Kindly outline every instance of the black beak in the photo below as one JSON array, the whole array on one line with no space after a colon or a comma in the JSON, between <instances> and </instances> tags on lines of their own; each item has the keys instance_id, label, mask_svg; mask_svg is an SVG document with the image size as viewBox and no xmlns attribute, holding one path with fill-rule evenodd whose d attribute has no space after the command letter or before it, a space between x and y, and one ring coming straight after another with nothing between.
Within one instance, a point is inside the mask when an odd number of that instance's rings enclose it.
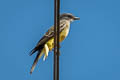
<instances>
[{"instance_id":1,"label":"black beak","mask_svg":"<svg viewBox=\"0 0 120 80\"><path fill-rule=\"evenodd\" d=\"M80 20L80 18L78 17L74 17L74 20Z\"/></svg>"}]
</instances>

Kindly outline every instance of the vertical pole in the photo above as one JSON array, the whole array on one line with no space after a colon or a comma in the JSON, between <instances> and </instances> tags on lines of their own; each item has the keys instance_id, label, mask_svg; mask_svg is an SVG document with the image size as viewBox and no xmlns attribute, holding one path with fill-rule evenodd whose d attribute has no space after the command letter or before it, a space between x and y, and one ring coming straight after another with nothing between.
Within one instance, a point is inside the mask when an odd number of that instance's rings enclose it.
<instances>
[{"instance_id":1,"label":"vertical pole","mask_svg":"<svg viewBox=\"0 0 120 80\"><path fill-rule=\"evenodd\" d=\"M59 40L59 31L60 27L59 29L60 25L59 27L60 20L59 22L60 10L60 0L54 0L54 71L53 80L59 80L59 53L60 55L59 50L59 45L60 47Z\"/></svg>"}]
</instances>

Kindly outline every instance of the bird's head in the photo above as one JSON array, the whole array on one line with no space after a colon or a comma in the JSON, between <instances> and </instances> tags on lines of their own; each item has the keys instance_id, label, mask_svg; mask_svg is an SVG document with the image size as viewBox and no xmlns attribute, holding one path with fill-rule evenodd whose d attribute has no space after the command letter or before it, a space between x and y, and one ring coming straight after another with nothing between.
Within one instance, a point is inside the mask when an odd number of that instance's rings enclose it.
<instances>
[{"instance_id":1,"label":"bird's head","mask_svg":"<svg viewBox=\"0 0 120 80\"><path fill-rule=\"evenodd\" d=\"M60 15L60 19L63 19L71 21L77 20L81 20L79 19L81 18L73 16L71 13L64 13Z\"/></svg>"}]
</instances>

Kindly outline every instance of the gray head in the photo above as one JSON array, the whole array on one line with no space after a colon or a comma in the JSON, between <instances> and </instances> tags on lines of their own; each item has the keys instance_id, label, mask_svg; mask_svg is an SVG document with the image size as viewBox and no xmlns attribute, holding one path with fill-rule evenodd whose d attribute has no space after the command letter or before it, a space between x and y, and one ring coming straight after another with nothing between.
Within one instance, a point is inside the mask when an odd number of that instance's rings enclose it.
<instances>
[{"instance_id":1,"label":"gray head","mask_svg":"<svg viewBox=\"0 0 120 80\"><path fill-rule=\"evenodd\" d=\"M60 15L60 19L63 19L71 21L77 20L81 20L79 19L81 18L73 16L71 13L64 13Z\"/></svg>"}]
</instances>

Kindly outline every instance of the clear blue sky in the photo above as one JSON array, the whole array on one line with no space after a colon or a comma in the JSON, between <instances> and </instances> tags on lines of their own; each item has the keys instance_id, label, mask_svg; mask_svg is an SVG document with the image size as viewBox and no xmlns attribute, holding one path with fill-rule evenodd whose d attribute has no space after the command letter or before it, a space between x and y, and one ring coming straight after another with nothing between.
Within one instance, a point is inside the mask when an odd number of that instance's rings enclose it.
<instances>
[{"instance_id":1,"label":"clear blue sky","mask_svg":"<svg viewBox=\"0 0 120 80\"><path fill-rule=\"evenodd\" d=\"M118 0L61 0L61 13L66 12L71 13L75 15L80 17L81 19L80 21L76 21L71 24L71 28L70 33L66 40L61 44L60 69L60 80L116 80L120 80L120 4L119 6L120 1ZM31 57L28 55L31 50L36 44L42 36L53 23L53 15L54 11L53 0L0 0L0 80L53 80L53 53L50 53L49 56L45 62L44 63L41 59L39 62L32 75L29 74L30 69L32 65L35 55L31 56Z\"/></svg>"}]
</instances>

